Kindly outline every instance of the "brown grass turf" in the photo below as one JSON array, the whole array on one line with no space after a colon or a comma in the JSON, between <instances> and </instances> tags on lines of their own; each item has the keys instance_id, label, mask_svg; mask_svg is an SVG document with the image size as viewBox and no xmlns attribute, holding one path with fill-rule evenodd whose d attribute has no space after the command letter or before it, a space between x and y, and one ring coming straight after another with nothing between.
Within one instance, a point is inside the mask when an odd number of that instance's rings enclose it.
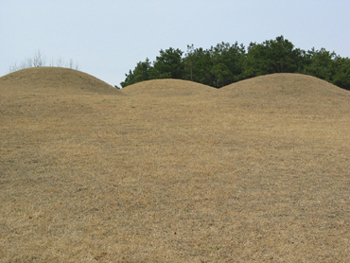
<instances>
[{"instance_id":1,"label":"brown grass turf","mask_svg":"<svg viewBox=\"0 0 350 263\"><path fill-rule=\"evenodd\" d=\"M85 73L68 70L66 76L49 68L42 71L38 69L20 71L0 78L0 262L350 262L350 128L350 93L316 78L294 74L277 74L260 77L236 83L218 90L203 85L176 80L148 81L117 91ZM57 77L47 78L47 70ZM87 90L83 88L96 80Z\"/></svg>"}]
</instances>

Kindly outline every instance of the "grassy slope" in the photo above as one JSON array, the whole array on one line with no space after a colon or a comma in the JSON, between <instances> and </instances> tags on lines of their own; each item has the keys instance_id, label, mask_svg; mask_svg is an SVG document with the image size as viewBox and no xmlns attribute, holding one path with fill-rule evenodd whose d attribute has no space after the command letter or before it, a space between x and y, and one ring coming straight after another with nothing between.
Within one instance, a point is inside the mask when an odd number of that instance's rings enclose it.
<instances>
[{"instance_id":1,"label":"grassy slope","mask_svg":"<svg viewBox=\"0 0 350 263\"><path fill-rule=\"evenodd\" d=\"M15 84L6 76L0 79L0 262L230 262L234 261L253 262L346 262L350 260L350 199L350 145L350 93L315 78L292 74L279 74L261 77L234 84L218 90L203 86L203 92L189 82L166 80L141 83L126 88L122 92L110 89L101 84L94 84L86 92L78 78L73 77L62 86L62 78L52 79L44 84L46 75L38 76L33 80ZM154 95L142 92L147 87ZM61 86L65 89L60 91L55 86Z\"/></svg>"}]
</instances>

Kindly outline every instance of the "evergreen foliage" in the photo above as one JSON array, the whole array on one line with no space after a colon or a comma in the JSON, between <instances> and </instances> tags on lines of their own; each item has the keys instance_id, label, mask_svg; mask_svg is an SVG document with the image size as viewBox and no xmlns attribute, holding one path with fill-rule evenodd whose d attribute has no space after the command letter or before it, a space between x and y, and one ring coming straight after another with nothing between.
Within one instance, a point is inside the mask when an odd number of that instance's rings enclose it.
<instances>
[{"instance_id":1,"label":"evergreen foliage","mask_svg":"<svg viewBox=\"0 0 350 263\"><path fill-rule=\"evenodd\" d=\"M350 59L340 57L334 52L330 52L322 48L318 50L313 49L306 51L297 48L289 41L282 36L278 36L275 40L267 40L260 44L251 42L246 49L243 44L231 44L223 42L209 48L211 49L195 48L193 44L187 46L187 52L185 53L179 49L170 48L165 50L161 50L159 55L153 63L147 58L144 62L138 62L134 70L129 72L120 86L124 87L142 81L151 79L168 78L183 79L197 82L219 88L238 81L256 76L277 73L300 73L315 76L330 82L344 89L350 90Z\"/></svg>"}]
</instances>

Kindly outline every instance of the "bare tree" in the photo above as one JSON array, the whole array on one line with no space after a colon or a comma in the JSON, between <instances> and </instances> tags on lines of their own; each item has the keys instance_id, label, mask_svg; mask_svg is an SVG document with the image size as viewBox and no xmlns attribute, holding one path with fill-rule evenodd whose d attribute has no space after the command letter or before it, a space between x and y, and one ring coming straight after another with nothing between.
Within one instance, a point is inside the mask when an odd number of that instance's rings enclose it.
<instances>
[{"instance_id":1,"label":"bare tree","mask_svg":"<svg viewBox=\"0 0 350 263\"><path fill-rule=\"evenodd\" d=\"M69 67L70 69L74 69L79 70L79 67L78 63L74 63L72 58L71 60L70 58Z\"/></svg>"},{"instance_id":2,"label":"bare tree","mask_svg":"<svg viewBox=\"0 0 350 263\"><path fill-rule=\"evenodd\" d=\"M9 66L9 72L14 72L19 70L19 66L18 68L17 63L14 64Z\"/></svg>"},{"instance_id":3,"label":"bare tree","mask_svg":"<svg viewBox=\"0 0 350 263\"><path fill-rule=\"evenodd\" d=\"M39 49L36 54L34 56L32 60L32 67L41 67L45 65L45 60L42 55Z\"/></svg>"},{"instance_id":4,"label":"bare tree","mask_svg":"<svg viewBox=\"0 0 350 263\"><path fill-rule=\"evenodd\" d=\"M14 72L22 69L34 67L43 67L46 65L46 61L40 50L39 50L34 54L33 58L28 58L23 62L19 65L16 63L10 66L9 69L9 73ZM73 62L73 59L70 59L69 63L67 63L61 58L59 58L55 63L53 59L49 62L49 66L54 67L64 67L79 70L80 68L78 64Z\"/></svg>"}]
</instances>

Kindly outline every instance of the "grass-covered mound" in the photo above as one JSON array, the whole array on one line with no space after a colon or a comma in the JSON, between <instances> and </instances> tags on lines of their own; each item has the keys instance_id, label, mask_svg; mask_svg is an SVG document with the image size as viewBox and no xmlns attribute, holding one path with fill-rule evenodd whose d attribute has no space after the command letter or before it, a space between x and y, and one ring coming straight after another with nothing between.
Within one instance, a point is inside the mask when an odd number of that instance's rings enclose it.
<instances>
[{"instance_id":1,"label":"grass-covered mound","mask_svg":"<svg viewBox=\"0 0 350 263\"><path fill-rule=\"evenodd\" d=\"M238 97L249 99L257 99L263 102L271 101L281 99L294 99L300 102L328 102L333 100L342 101L347 101L349 98L350 92L340 88L328 82L312 76L293 73L276 73L252 78L234 83L221 88L220 90L225 96Z\"/></svg>"},{"instance_id":2,"label":"grass-covered mound","mask_svg":"<svg viewBox=\"0 0 350 263\"><path fill-rule=\"evenodd\" d=\"M149 80L141 82L126 87L122 90L126 94L134 96L162 97L170 97L202 95L208 95L211 93L215 92L215 89L209 86L194 82L185 80L173 79L157 79L153 80Z\"/></svg>"},{"instance_id":3,"label":"grass-covered mound","mask_svg":"<svg viewBox=\"0 0 350 263\"><path fill-rule=\"evenodd\" d=\"M77 75L65 84L57 84L57 88L47 88L61 81L43 81L44 77L31 79L30 75L12 86L3 86L11 74L0 80L0 262L350 262L350 201L350 143L350 111L349 94L320 80L298 75L272 75L248 80L217 90L200 86L194 83L166 80L143 83L145 90L137 87L126 87L124 97L119 90L107 95L103 92L85 91L79 88ZM25 83L32 83L29 89ZM167 96L159 96L164 91Z\"/></svg>"},{"instance_id":4,"label":"grass-covered mound","mask_svg":"<svg viewBox=\"0 0 350 263\"><path fill-rule=\"evenodd\" d=\"M59 92L71 92L75 93L88 92L104 94L119 93L116 89L110 85L86 73L72 69L56 67L36 67L24 69L11 73L0 78L0 89L13 89L13 91L27 91L40 90L45 91L45 89L55 89Z\"/></svg>"}]
</instances>

